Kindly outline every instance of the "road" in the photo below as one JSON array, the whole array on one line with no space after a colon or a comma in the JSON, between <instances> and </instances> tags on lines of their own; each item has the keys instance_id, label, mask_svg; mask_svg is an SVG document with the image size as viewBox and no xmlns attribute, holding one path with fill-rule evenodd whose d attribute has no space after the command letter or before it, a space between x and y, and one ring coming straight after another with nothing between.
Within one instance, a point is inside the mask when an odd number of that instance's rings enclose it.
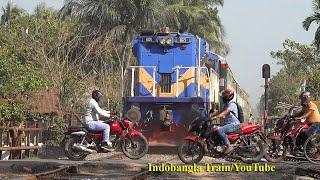
<instances>
[{"instance_id":1,"label":"road","mask_svg":"<svg viewBox=\"0 0 320 180\"><path fill-rule=\"evenodd\" d=\"M180 161L176 154L176 148L169 148L159 147L157 148L151 148L147 155L139 160L131 160L126 157L120 152L116 152L104 154L97 154L91 155L84 161L70 161L64 158L54 159L40 159L24 160L0 161L0 179L36 179L40 177L49 178L46 174L55 173L49 179L219 179L223 180L230 179L287 179L310 179L320 178L320 174L309 173L313 170L320 170L320 166L316 166L304 161L292 162L292 161L273 164L263 161L258 164L246 164L239 162L232 162L221 159L214 159L206 156L199 164L195 165L187 166ZM166 172L161 170L161 166L168 168ZM272 172L270 167L274 167ZM59 172L54 172L59 168ZM225 168L230 166L231 169ZM153 172L148 170L155 170Z\"/></svg>"}]
</instances>

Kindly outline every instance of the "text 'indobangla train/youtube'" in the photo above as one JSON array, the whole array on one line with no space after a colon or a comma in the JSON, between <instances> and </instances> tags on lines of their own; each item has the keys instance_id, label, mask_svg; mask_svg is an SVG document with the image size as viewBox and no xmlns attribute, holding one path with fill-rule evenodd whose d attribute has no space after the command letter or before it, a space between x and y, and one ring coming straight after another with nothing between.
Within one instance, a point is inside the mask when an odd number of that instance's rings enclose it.
<instances>
[{"instance_id":1,"label":"text 'indobangla train/youtube'","mask_svg":"<svg viewBox=\"0 0 320 180\"><path fill-rule=\"evenodd\" d=\"M248 96L246 92L241 89L225 59L213 52L209 51L209 44L203 39L190 33L169 32L167 27L164 32L144 31L133 40L133 52L136 58L136 65L128 67L125 71L126 76L123 81L124 89L124 107L123 111L128 118L138 122L143 134L148 138L150 145L176 145L186 135L189 126L192 121L199 116L199 112L208 111L212 108L219 110L223 107L219 95L220 92L227 88L234 90L235 94L234 101L238 103L243 109L245 120L248 119L250 109L248 101Z\"/></svg>"}]
</instances>

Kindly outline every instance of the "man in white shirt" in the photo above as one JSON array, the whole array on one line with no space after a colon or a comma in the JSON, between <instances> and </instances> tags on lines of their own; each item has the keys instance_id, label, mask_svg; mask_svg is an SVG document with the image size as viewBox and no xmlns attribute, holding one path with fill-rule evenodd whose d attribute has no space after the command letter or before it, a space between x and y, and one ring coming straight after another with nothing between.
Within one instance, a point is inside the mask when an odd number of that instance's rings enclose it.
<instances>
[{"instance_id":1,"label":"man in white shirt","mask_svg":"<svg viewBox=\"0 0 320 180\"><path fill-rule=\"evenodd\" d=\"M91 131L103 131L103 139L102 143L101 143L104 148L108 150L112 150L112 144L109 139L110 127L109 125L101 121L99 121L99 115L106 117L110 117L110 113L107 111L100 108L98 104L99 101L102 96L102 93L98 90L94 90L92 93L92 98L87 101L86 106L84 113L84 119L83 125L84 123L85 128Z\"/></svg>"}]
</instances>

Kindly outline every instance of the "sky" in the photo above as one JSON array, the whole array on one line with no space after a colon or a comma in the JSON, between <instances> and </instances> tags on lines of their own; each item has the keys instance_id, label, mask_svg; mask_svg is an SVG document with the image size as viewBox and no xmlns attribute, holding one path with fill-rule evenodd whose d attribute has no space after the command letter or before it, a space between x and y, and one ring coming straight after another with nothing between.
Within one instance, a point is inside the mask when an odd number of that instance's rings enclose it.
<instances>
[{"instance_id":1,"label":"sky","mask_svg":"<svg viewBox=\"0 0 320 180\"><path fill-rule=\"evenodd\" d=\"M230 47L230 52L226 58L236 78L236 80L240 85L250 96L250 103L254 109L264 91L263 87L264 83L261 70L263 64L270 64L271 68L271 74L274 75L282 68L270 57L270 52L280 50L285 39L291 39L302 43L311 44L314 37L316 27L314 24L309 31L305 31L302 27L302 23L305 18L312 14L312 0L225 0L224 6L220 9L220 16L225 29L226 35L225 39ZM32 13L37 4L44 2L50 7L57 9L63 6L63 0L12 0L14 3ZM0 7L4 6L9 0L0 0Z\"/></svg>"},{"instance_id":2,"label":"sky","mask_svg":"<svg viewBox=\"0 0 320 180\"><path fill-rule=\"evenodd\" d=\"M264 91L264 79L262 79L262 65L268 63L271 68L271 74L274 75L279 71L281 67L277 65L275 60L270 57L270 52L283 49L282 43L287 39L291 39L306 44L311 44L313 40L316 27L314 24L307 32L302 27L302 23L306 17L312 14L312 0L225 0L224 6L220 10L220 16L226 32L225 40L230 45L230 52L226 58L240 86L249 94L251 105L255 107Z\"/></svg>"}]
</instances>

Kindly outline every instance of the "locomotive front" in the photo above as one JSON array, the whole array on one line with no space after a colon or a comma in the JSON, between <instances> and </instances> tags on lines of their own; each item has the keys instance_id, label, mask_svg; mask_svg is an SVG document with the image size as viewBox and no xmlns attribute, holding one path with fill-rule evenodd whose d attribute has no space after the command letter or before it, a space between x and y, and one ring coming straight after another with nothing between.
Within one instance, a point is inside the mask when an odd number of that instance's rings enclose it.
<instances>
[{"instance_id":1,"label":"locomotive front","mask_svg":"<svg viewBox=\"0 0 320 180\"><path fill-rule=\"evenodd\" d=\"M215 70L201 65L207 53L208 45L204 40L190 33L182 33L166 31L162 32L144 31L133 40L133 52L137 60L135 66L130 66L127 70L126 87L127 93L124 97L124 111L128 118L139 121L141 130L148 138L150 144L174 144L187 133L187 128L191 121L198 117L201 109L208 109L212 102L218 100L217 94L219 90L219 78Z\"/></svg>"}]
</instances>

